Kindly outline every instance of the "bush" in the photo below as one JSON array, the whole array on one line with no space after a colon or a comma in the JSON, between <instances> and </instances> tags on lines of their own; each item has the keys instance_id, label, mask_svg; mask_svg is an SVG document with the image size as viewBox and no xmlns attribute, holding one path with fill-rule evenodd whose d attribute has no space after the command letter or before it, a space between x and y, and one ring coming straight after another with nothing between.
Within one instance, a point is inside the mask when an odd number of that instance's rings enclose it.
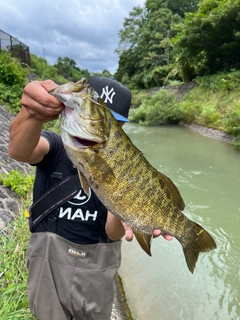
<instances>
[{"instance_id":1,"label":"bush","mask_svg":"<svg viewBox=\"0 0 240 320\"><path fill-rule=\"evenodd\" d=\"M240 84L240 70L236 70L238 71L232 70L232 72L226 73L218 73L214 75L209 76L197 77L195 80L195 82L199 87L200 88L204 90L212 90L213 92L222 91L228 92L236 89L239 88Z\"/></svg>"},{"instance_id":2,"label":"bush","mask_svg":"<svg viewBox=\"0 0 240 320\"><path fill-rule=\"evenodd\" d=\"M24 87L28 81L26 76L28 69L23 68L20 62L16 59L11 57L10 53L6 52L1 52L0 55L0 102L4 104L14 113L18 112L21 104L21 99L22 91Z\"/></svg>"},{"instance_id":3,"label":"bush","mask_svg":"<svg viewBox=\"0 0 240 320\"><path fill-rule=\"evenodd\" d=\"M151 98L149 93L148 93L144 90L145 91L141 90L133 90L131 91L132 95L131 107L136 108L140 107L140 106L143 102L144 100L149 99Z\"/></svg>"},{"instance_id":4,"label":"bush","mask_svg":"<svg viewBox=\"0 0 240 320\"><path fill-rule=\"evenodd\" d=\"M240 104L236 102L236 103L231 106L231 108L228 108L226 111L225 116L223 120L225 131L232 135L236 137L239 136L240 136Z\"/></svg>"},{"instance_id":5,"label":"bush","mask_svg":"<svg viewBox=\"0 0 240 320\"><path fill-rule=\"evenodd\" d=\"M142 123L140 124L145 123L146 119L146 116L147 112L145 108L141 106L140 107L136 109L132 109L130 110L129 119L131 122Z\"/></svg>"},{"instance_id":6,"label":"bush","mask_svg":"<svg viewBox=\"0 0 240 320\"><path fill-rule=\"evenodd\" d=\"M1 52L0 55L0 83L10 86L16 85L16 84L24 86L27 82L27 78L26 77L27 73L27 69L24 69L19 61L11 56L10 53L6 52Z\"/></svg>"},{"instance_id":7,"label":"bush","mask_svg":"<svg viewBox=\"0 0 240 320\"><path fill-rule=\"evenodd\" d=\"M195 122L197 118L199 118L200 113L201 111L201 107L198 103L197 101L185 100L183 100L180 104L181 115L182 117L182 121L186 123L190 123Z\"/></svg>"},{"instance_id":8,"label":"bush","mask_svg":"<svg viewBox=\"0 0 240 320\"><path fill-rule=\"evenodd\" d=\"M216 128L221 127L221 114L218 110L218 109L217 105L214 105L210 104L206 106L205 106L202 111L199 118L200 123L204 123L205 125L210 126L213 128Z\"/></svg>"},{"instance_id":9,"label":"bush","mask_svg":"<svg viewBox=\"0 0 240 320\"><path fill-rule=\"evenodd\" d=\"M11 86L0 83L0 102L1 102L7 106L8 106L8 109L15 114L18 112L21 106L21 99L23 88L21 85L17 84Z\"/></svg>"},{"instance_id":10,"label":"bush","mask_svg":"<svg viewBox=\"0 0 240 320\"><path fill-rule=\"evenodd\" d=\"M132 110L130 116L130 121L137 122L147 125L154 125L171 124L178 123L181 119L181 113L179 109L179 104L176 99L175 94L168 90L160 90L155 94L147 99L143 99L140 107L135 110Z\"/></svg>"},{"instance_id":11,"label":"bush","mask_svg":"<svg viewBox=\"0 0 240 320\"><path fill-rule=\"evenodd\" d=\"M45 59L41 57L37 57L36 55L32 54L31 55L31 63L32 71L34 74L38 76L38 80L43 80L50 79L59 84L62 84L67 82L69 81L62 76L58 75L57 68L54 66L49 65Z\"/></svg>"}]
</instances>

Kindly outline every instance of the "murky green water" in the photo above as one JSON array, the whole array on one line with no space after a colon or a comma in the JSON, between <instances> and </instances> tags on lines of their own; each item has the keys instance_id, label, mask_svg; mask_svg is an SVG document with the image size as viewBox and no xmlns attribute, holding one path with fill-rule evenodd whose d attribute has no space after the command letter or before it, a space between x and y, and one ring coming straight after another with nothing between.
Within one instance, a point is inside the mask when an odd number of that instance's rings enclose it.
<instances>
[{"instance_id":1,"label":"murky green water","mask_svg":"<svg viewBox=\"0 0 240 320\"><path fill-rule=\"evenodd\" d=\"M190 273L187 268L181 246L177 240L167 241L161 237L153 240L152 247L152 257L148 257L135 240L131 244L123 240L122 264L120 272L130 308L134 320L218 320L240 320L240 152L235 151L231 145L203 136L184 127L144 127L133 124L127 124L124 129L138 148L142 150L152 165L170 177L178 187L186 204L184 212L188 217L204 226L214 237L218 248L212 252L200 255L194 274Z\"/></svg>"}]
</instances>

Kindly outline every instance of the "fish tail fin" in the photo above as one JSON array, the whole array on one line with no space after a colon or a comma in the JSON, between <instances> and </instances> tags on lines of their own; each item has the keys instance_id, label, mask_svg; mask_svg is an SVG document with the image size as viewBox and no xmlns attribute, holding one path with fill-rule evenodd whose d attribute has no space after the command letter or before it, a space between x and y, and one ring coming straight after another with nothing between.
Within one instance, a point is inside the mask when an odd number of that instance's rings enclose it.
<instances>
[{"instance_id":1,"label":"fish tail fin","mask_svg":"<svg viewBox=\"0 0 240 320\"><path fill-rule=\"evenodd\" d=\"M217 247L215 242L211 235L199 225L195 223L194 224L194 228L196 237L185 247L183 247L183 249L187 265L191 273L192 272L193 273L198 257L200 252L207 252L216 248Z\"/></svg>"}]
</instances>

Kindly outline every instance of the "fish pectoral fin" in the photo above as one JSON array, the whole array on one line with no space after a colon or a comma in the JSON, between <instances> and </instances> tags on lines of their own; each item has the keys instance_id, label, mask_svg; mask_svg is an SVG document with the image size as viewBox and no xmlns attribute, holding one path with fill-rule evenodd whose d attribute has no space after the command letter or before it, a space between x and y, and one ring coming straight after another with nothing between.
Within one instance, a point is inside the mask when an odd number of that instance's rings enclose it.
<instances>
[{"instance_id":1,"label":"fish pectoral fin","mask_svg":"<svg viewBox=\"0 0 240 320\"><path fill-rule=\"evenodd\" d=\"M97 154L97 152L93 151L91 155L92 159L92 165L96 167L97 169L94 174L97 179L99 182L103 182L103 181L110 184L111 183L116 180L114 173L112 169L109 165L102 157Z\"/></svg>"},{"instance_id":2,"label":"fish pectoral fin","mask_svg":"<svg viewBox=\"0 0 240 320\"><path fill-rule=\"evenodd\" d=\"M150 256L151 256L151 246L152 234L149 234L139 230L133 228L133 232L138 242L143 250Z\"/></svg>"},{"instance_id":3,"label":"fish pectoral fin","mask_svg":"<svg viewBox=\"0 0 240 320\"><path fill-rule=\"evenodd\" d=\"M78 170L78 175L80 180L81 186L86 195L89 196L89 190L90 188L88 183L85 177L82 173L82 172Z\"/></svg>"}]
</instances>

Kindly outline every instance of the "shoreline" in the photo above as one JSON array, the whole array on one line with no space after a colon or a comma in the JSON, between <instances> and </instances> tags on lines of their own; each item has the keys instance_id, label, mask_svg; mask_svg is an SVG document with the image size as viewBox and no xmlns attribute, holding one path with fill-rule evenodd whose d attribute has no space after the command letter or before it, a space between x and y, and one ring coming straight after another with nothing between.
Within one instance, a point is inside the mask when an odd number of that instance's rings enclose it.
<instances>
[{"instance_id":1,"label":"shoreline","mask_svg":"<svg viewBox=\"0 0 240 320\"><path fill-rule=\"evenodd\" d=\"M214 139L225 142L233 145L234 137L227 133L221 130L210 128L200 125L194 123L188 124L184 123L180 123L181 126L183 126L187 127L192 130L199 133L200 134L208 137Z\"/></svg>"}]
</instances>

